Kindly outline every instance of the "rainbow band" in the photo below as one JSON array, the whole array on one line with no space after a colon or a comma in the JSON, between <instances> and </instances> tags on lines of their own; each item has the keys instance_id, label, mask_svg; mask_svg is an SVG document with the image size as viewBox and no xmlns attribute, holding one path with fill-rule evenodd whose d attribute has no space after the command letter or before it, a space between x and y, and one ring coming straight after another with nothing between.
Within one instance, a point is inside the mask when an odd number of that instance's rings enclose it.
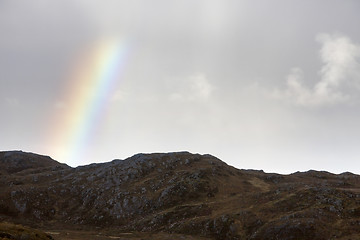
<instances>
[{"instance_id":1,"label":"rainbow band","mask_svg":"<svg viewBox=\"0 0 360 240\"><path fill-rule=\"evenodd\" d=\"M116 41L105 41L95 47L95 51L85 60L91 60L82 67L76 78L72 81L70 89L71 93L70 101L71 107L66 113L67 135L65 139L66 144L64 156L65 161L75 166L81 164L86 156L87 149L95 136L96 130L102 120L106 114L106 110L111 94L115 89L120 79L120 75L123 70L126 61L128 50L124 45Z\"/></svg>"}]
</instances>

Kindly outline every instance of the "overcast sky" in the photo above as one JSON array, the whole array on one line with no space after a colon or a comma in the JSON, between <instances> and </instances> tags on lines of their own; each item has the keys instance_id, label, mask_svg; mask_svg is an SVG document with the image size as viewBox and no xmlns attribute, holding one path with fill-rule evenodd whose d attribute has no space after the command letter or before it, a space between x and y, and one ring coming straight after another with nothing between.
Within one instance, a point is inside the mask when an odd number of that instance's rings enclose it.
<instances>
[{"instance_id":1,"label":"overcast sky","mask_svg":"<svg viewBox=\"0 0 360 240\"><path fill-rule=\"evenodd\" d=\"M262 169L267 172L288 173L313 169L338 173L348 171L360 174L360 2L356 0L180 0L124 0L0 0L0 150L20 150L49 155L55 159L73 166L125 158L141 152L168 152L185 150L195 153L209 153L238 168L247 169ZM107 94L97 121L89 130L81 146L85 152L72 159L64 157L69 150L69 143L58 139L60 132L71 136L71 130L61 119L68 114L74 101L65 93L80 84L72 77L81 53L101 40L108 38L117 39L127 51L122 71Z\"/></svg>"}]
</instances>

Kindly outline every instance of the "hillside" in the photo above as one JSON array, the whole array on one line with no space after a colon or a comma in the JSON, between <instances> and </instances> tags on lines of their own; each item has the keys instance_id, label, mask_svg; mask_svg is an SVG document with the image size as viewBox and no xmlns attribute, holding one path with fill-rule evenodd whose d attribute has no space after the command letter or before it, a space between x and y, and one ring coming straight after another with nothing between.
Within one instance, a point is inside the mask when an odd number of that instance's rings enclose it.
<instances>
[{"instance_id":1,"label":"hillside","mask_svg":"<svg viewBox=\"0 0 360 240\"><path fill-rule=\"evenodd\" d=\"M185 239L319 239L360 239L360 176L349 173L337 175L326 172L299 172L289 175L270 174L260 171L236 169L210 155L193 154L186 152L170 153L138 154L125 160L115 160L111 162L72 168L46 157L30 153L16 152L0 152L0 220L17 223L43 229L66 229L70 231L95 231L123 237L120 239L138 239L134 236L149 239ZM124 237L124 233L133 233L128 235Z\"/></svg>"}]
</instances>

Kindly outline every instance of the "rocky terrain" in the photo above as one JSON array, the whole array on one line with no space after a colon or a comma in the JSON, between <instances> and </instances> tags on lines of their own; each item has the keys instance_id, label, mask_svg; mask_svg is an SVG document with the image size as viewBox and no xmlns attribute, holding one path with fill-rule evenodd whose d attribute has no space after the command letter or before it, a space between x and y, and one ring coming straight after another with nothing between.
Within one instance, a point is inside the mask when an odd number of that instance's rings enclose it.
<instances>
[{"instance_id":1,"label":"rocky terrain","mask_svg":"<svg viewBox=\"0 0 360 240\"><path fill-rule=\"evenodd\" d=\"M107 163L95 164L74 168L59 163L49 157L17 151L0 152L0 221L20 224L48 231L58 229L75 233L84 232L76 237L61 237L63 232L56 232L50 236L56 239L79 239L87 232L100 233L120 239L272 239L360 239L360 176L351 173L335 174L314 171L300 172L288 175L271 174L260 171L236 169L210 155L193 154L186 152L170 153L138 154L125 160L114 160ZM107 239L85 237L82 239ZM0 234L8 234L0 229Z\"/></svg>"}]
</instances>

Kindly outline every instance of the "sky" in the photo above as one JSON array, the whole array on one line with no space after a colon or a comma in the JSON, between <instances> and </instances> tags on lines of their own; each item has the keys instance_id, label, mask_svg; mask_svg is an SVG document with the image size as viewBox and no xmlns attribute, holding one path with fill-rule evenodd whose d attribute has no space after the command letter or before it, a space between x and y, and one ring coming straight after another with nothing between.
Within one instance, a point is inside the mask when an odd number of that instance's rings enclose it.
<instances>
[{"instance_id":1,"label":"sky","mask_svg":"<svg viewBox=\"0 0 360 240\"><path fill-rule=\"evenodd\" d=\"M211 154L239 169L255 169L285 174L313 169L339 173L347 171L360 174L360 13L360 2L356 0L147 0L0 0L0 150L22 150L46 155L74 167L80 165L126 158L138 153L189 151L193 153Z\"/></svg>"}]
</instances>

